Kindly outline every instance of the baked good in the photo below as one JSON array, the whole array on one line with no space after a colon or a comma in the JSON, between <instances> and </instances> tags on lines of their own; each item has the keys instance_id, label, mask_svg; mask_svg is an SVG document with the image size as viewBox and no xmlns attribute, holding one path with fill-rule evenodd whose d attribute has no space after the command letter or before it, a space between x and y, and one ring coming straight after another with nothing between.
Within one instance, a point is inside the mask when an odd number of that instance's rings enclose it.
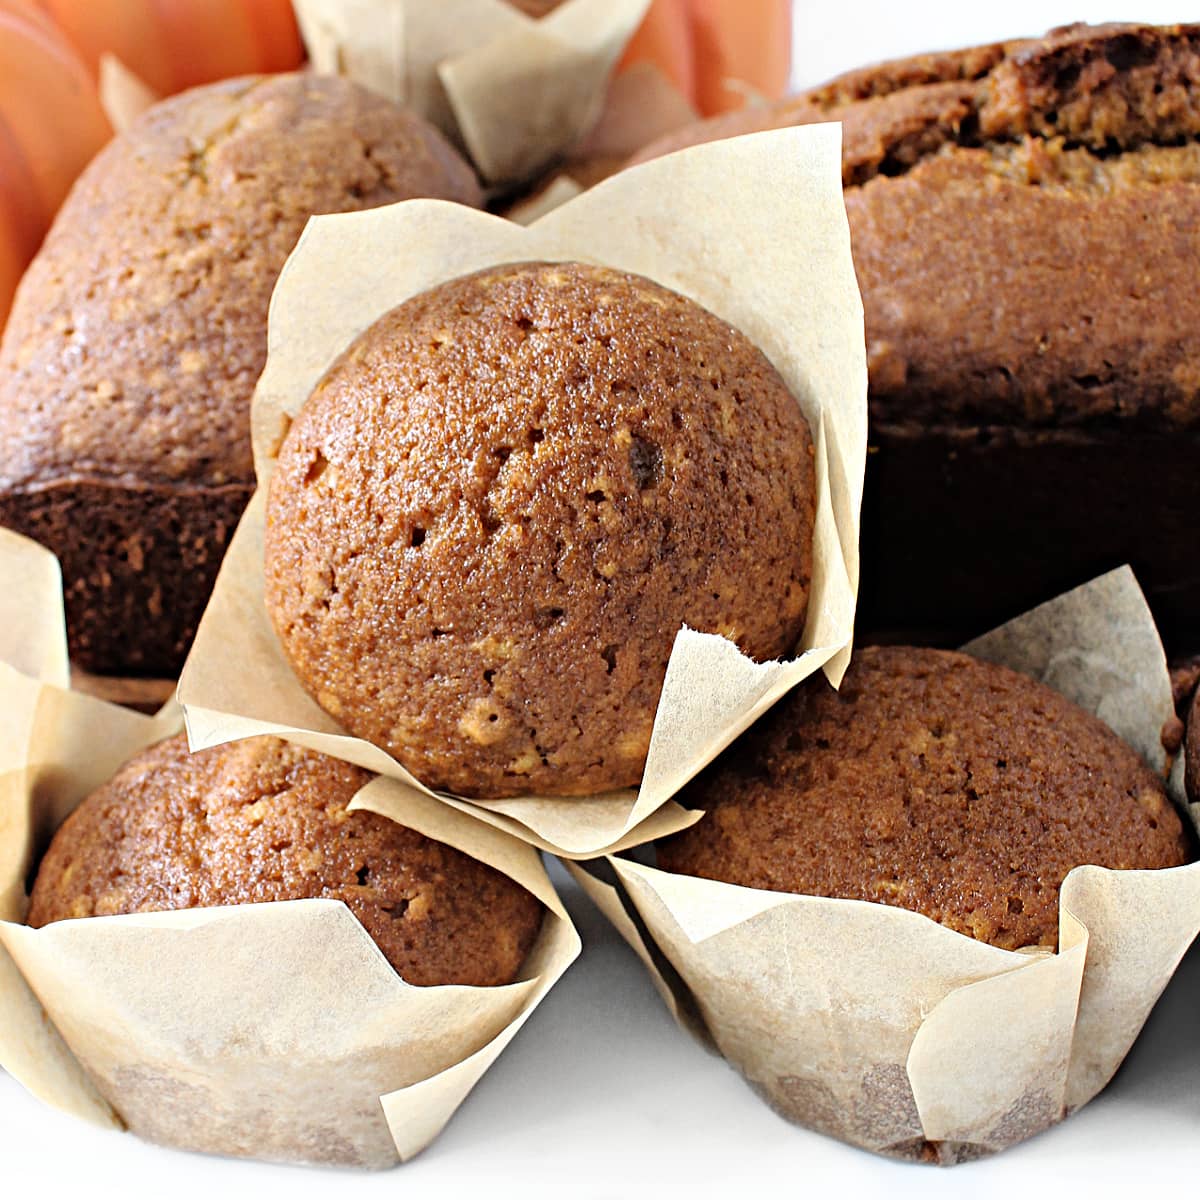
<instances>
[{"instance_id":1,"label":"baked good","mask_svg":"<svg viewBox=\"0 0 1200 1200\"><path fill-rule=\"evenodd\" d=\"M333 365L290 427L270 482L265 535L266 602L277 634L302 684L348 730L381 746L430 786L474 797L593 794L639 781L669 653L681 625L728 636L758 660L791 654L802 634L811 572L815 495L811 437L798 405L768 360L742 334L692 301L641 277L575 262L504 265L443 284L385 314Z\"/></svg>"},{"instance_id":2,"label":"baked good","mask_svg":"<svg viewBox=\"0 0 1200 1200\"><path fill-rule=\"evenodd\" d=\"M441 136L419 118L343 79L302 74L230 80L194 90L158 104L101 153L80 178L20 288L0 349L0 521L48 545L62 561L72 658L97 674L176 675L207 598L227 542L254 485L249 434L249 402L266 354L266 312L276 277L311 213L368 208L416 196L433 196L478 205L482 199L473 172Z\"/></svg>"},{"instance_id":3,"label":"baked good","mask_svg":"<svg viewBox=\"0 0 1200 1200\"><path fill-rule=\"evenodd\" d=\"M484 986L510 983L516 976L541 924L541 902L507 876L459 851L371 812L347 812L347 804L372 777L362 769L270 737L259 737L190 754L182 734L153 746L128 762L109 782L82 802L60 827L39 866L27 920L34 928L69 918L311 898L343 900L405 981L416 985L465 984Z\"/></svg>"},{"instance_id":4,"label":"baked good","mask_svg":"<svg viewBox=\"0 0 1200 1200\"><path fill-rule=\"evenodd\" d=\"M1070 26L1038 39L925 56L861 70L773 107L709 122L647 149L640 157L734 133L828 120L843 121L845 196L867 324L870 374L870 444L863 526L860 626L885 630L930 629L957 641L1125 561L1132 564L1170 644L1193 651L1200 628L1200 560L1194 555L1191 516L1200 502L1200 297L1194 283L1200 243L1200 25L1176 26Z\"/></svg>"},{"instance_id":5,"label":"baked good","mask_svg":"<svg viewBox=\"0 0 1200 1200\"><path fill-rule=\"evenodd\" d=\"M707 810L699 824L659 844L658 863L665 869L763 889L862 900L910 908L965 934L1006 949L1057 945L1059 887L1073 866L1090 864L1123 869L1179 866L1190 859L1190 842L1159 778L1104 724L1053 690L1011 670L952 651L894 646L859 649L837 693L820 676L805 681L684 790L679 798L686 806Z\"/></svg>"},{"instance_id":6,"label":"baked good","mask_svg":"<svg viewBox=\"0 0 1200 1200\"><path fill-rule=\"evenodd\" d=\"M1185 784L1189 801L1194 804L1200 803L1200 690L1193 695L1188 714L1186 734L1184 739L1185 755Z\"/></svg>"},{"instance_id":7,"label":"baked good","mask_svg":"<svg viewBox=\"0 0 1200 1200\"><path fill-rule=\"evenodd\" d=\"M1169 665L1169 674L1172 690L1173 701L1177 712L1181 717L1186 715L1193 696L1200 684L1200 655L1175 659Z\"/></svg>"},{"instance_id":8,"label":"baked good","mask_svg":"<svg viewBox=\"0 0 1200 1200\"><path fill-rule=\"evenodd\" d=\"M564 0L508 0L511 6L523 12L532 18L539 19L547 15L561 4Z\"/></svg>"}]
</instances>

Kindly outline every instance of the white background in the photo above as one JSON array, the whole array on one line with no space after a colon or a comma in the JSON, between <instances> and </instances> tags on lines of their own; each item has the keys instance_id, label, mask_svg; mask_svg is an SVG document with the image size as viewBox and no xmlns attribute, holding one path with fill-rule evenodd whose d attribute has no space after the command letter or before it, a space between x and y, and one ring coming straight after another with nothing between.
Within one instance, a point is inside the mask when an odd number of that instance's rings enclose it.
<instances>
[{"instance_id":1,"label":"white background","mask_svg":"<svg viewBox=\"0 0 1200 1200\"><path fill-rule=\"evenodd\" d=\"M378 1174L263 1165L168 1151L55 1114L34 1102L10 1079L0 1074L0 1197L55 1197L60 1183L80 1196L140 1196L165 1191L172 1200L286 1194L289 1200L329 1200L331 1190L363 1200L386 1197L554 1200L636 1196L790 1200L801 1196L887 1194L892 1199L974 1196L1021 1200L1078 1186L1104 1197L1193 1188L1200 1129L1200 951L1194 950L1179 971L1114 1083L1089 1106L1047 1133L991 1159L946 1169L890 1162L788 1124L771 1112L723 1061L704 1052L672 1023L638 962L558 868L555 873L585 942L585 951L427 1152L406 1165Z\"/></svg>"},{"instance_id":2,"label":"white background","mask_svg":"<svg viewBox=\"0 0 1200 1200\"><path fill-rule=\"evenodd\" d=\"M1043 33L1053 27L1077 21L1098 22L1132 20L1162 23L1200 21L1200 0L1104 0L1001 0L983 3L973 0L927 3L894 0L798 0L795 6L794 83L797 88L819 83L842 71L887 58ZM723 0L729 4L754 4L757 0Z\"/></svg>"},{"instance_id":3,"label":"white background","mask_svg":"<svg viewBox=\"0 0 1200 1200\"><path fill-rule=\"evenodd\" d=\"M1115 1082L1095 1102L1057 1128L996 1158L947 1170L890 1163L784 1123L762 1104L721 1060L706 1055L672 1024L637 961L559 871L555 873L586 942L584 956L550 996L428 1152L404 1167L377 1175L277 1167L172 1152L68 1119L35 1103L10 1077L0 1076L0 1197L169 1193L173 1200L285 1193L296 1200L352 1191L355 1196L502 1197L721 1196L887 1193L895 1197L1002 1196L1009 1200L1085 1187L1098 1197L1192 1188L1200 1134L1200 949L1185 961ZM1123 5L1014 0L999 5L860 3L798 3L795 82L801 86L879 58L1039 32L1070 20L1137 19L1163 21L1200 19L1200 0L1194 5L1137 0Z\"/></svg>"}]
</instances>

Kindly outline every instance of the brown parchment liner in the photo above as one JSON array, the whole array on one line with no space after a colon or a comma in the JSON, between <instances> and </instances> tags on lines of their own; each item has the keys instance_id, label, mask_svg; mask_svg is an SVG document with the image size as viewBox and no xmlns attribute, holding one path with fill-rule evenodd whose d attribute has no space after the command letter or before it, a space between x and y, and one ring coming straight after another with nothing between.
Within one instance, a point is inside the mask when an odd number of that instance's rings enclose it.
<instances>
[{"instance_id":1,"label":"brown parchment liner","mask_svg":"<svg viewBox=\"0 0 1200 1200\"><path fill-rule=\"evenodd\" d=\"M312 900L68 920L34 930L24 925L26 874L37 850L71 809L135 752L180 728L178 708L149 717L67 690L66 643L57 563L46 550L7 531L0 531L0 861L0 1064L39 1098L63 1110L186 1149L282 1160L384 1168L414 1155L429 1143L578 953L581 944L533 848L388 779L374 779L351 803L401 822L501 870L536 895L548 909L542 930L517 983L502 987L406 985L341 901Z\"/></svg>"},{"instance_id":2,"label":"brown parchment liner","mask_svg":"<svg viewBox=\"0 0 1200 1200\"><path fill-rule=\"evenodd\" d=\"M429 199L311 220L277 284L271 307L268 361L253 399L252 428L259 487L232 541L178 687L193 748L267 732L328 752L432 795L383 750L349 735L305 693L284 656L265 612L262 571L264 496L281 436L329 365L359 333L400 302L443 281L504 262L582 260L639 273L694 299L742 330L772 361L798 400L813 432L818 496L808 620L795 660L756 664L723 638L682 629L673 646L640 790L579 798L522 797L490 801L446 800L539 847L569 857L591 857L664 835L697 819L669 801L677 790L784 693L820 667L837 683L848 659L858 578L858 522L866 444L866 370L862 319L840 182L840 126L818 125L711 143L620 173L526 228L471 209Z\"/></svg>"},{"instance_id":3,"label":"brown parchment liner","mask_svg":"<svg viewBox=\"0 0 1200 1200\"><path fill-rule=\"evenodd\" d=\"M649 8L649 0L568 0L543 18L534 19L501 0L293 0L300 28L315 70L348 77L422 114L466 150L487 183L502 184L527 180L585 134L598 115L612 69Z\"/></svg>"},{"instance_id":4,"label":"brown parchment liner","mask_svg":"<svg viewBox=\"0 0 1200 1200\"><path fill-rule=\"evenodd\" d=\"M1089 1101L1112 1077L1200 925L1200 863L1159 871L1116 871L1080 866L1063 882L1058 953L1004 951L954 932L912 911L875 904L767 892L666 872L610 857L624 894L679 977L661 972L616 889L571 864L572 872L642 958L679 1023L719 1050L785 1117L876 1152L948 1164L995 1152L1041 1131ZM1173 711L1167 665L1153 620L1131 571L1126 566L1050 602L964 647L970 653L1033 675L1101 717L1160 771L1169 766L1158 734Z\"/></svg>"}]
</instances>

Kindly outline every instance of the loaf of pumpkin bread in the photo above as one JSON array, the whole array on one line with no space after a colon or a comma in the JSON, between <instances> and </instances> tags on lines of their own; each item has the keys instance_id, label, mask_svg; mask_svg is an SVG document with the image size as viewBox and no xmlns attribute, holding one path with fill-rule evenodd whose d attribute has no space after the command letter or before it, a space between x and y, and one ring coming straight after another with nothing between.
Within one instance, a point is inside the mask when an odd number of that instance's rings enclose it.
<instances>
[{"instance_id":1,"label":"loaf of pumpkin bread","mask_svg":"<svg viewBox=\"0 0 1200 1200\"><path fill-rule=\"evenodd\" d=\"M474 173L437 131L403 109L345 80L299 74L229 80L182 94L154 107L96 158L76 184L18 292L0 350L0 522L50 546L62 562L72 659L99 674L169 676L181 666L227 543L254 485L249 429L250 399L266 356L268 306L275 280L311 214L368 208L422 195L478 205L482 200Z\"/></svg>"},{"instance_id":2,"label":"loaf of pumpkin bread","mask_svg":"<svg viewBox=\"0 0 1200 1200\"><path fill-rule=\"evenodd\" d=\"M1117 564L1132 563L1169 641L1180 650L1200 645L1200 560L1194 552L1192 515L1200 499L1200 294L1200 26L1076 25L1030 40L928 55L859 70L775 106L703 123L642 151L642 159L696 142L762 129L835 120L843 123L845 197L866 316L870 373L870 445L864 513L862 622L875 629L936 631L950 641L980 630Z\"/></svg>"}]
</instances>

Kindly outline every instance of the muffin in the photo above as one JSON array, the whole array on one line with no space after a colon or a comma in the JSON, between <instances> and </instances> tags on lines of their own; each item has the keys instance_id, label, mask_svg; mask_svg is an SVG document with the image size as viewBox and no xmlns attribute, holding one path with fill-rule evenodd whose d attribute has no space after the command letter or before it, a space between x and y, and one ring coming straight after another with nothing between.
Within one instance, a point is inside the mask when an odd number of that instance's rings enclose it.
<instances>
[{"instance_id":1,"label":"muffin","mask_svg":"<svg viewBox=\"0 0 1200 1200\"><path fill-rule=\"evenodd\" d=\"M443 284L384 315L333 365L290 427L269 486L265 541L266 603L279 640L301 683L342 726L388 751L427 785L472 797L593 794L639 782L672 643L683 625L728 637L757 660L791 655L802 633L811 575L815 500L812 440L799 406L765 356L735 329L689 300L639 276L577 263L508 264Z\"/></svg>"},{"instance_id":2,"label":"muffin","mask_svg":"<svg viewBox=\"0 0 1200 1200\"><path fill-rule=\"evenodd\" d=\"M33 928L71 918L312 898L344 901L406 983L497 985L513 982L540 928L542 907L532 894L495 869L374 813L347 810L347 805L372 776L361 769L274 738L260 737L190 754L183 735L156 744L129 761L109 782L82 802L58 830L37 871L27 921Z\"/></svg>"},{"instance_id":3,"label":"muffin","mask_svg":"<svg viewBox=\"0 0 1200 1200\"><path fill-rule=\"evenodd\" d=\"M1200 297L1194 284L1200 237L1200 26L1068 26L1042 38L927 55L865 68L778 104L708 122L659 142L638 157L755 130L834 120L843 122L845 197L866 321L870 375L870 446L864 503L861 626L883 630L939 630L956 642L1126 561L1134 567L1168 642L1191 650L1200 624L1200 576L1192 516L1200 504Z\"/></svg>"},{"instance_id":4,"label":"muffin","mask_svg":"<svg viewBox=\"0 0 1200 1200\"><path fill-rule=\"evenodd\" d=\"M869 647L858 651L838 692L814 677L788 696L680 794L681 803L707 812L694 827L659 844L658 863L664 869L761 889L876 902L913 909L952 929L1004 949L1057 946L1059 886L1073 867L1084 864L1125 869L1176 867L1190 860L1190 842L1159 778L1104 724L1051 689L1012 670L956 652L905 647Z\"/></svg>"},{"instance_id":5,"label":"muffin","mask_svg":"<svg viewBox=\"0 0 1200 1200\"><path fill-rule=\"evenodd\" d=\"M173 677L182 663L229 538L254 485L249 429L249 401L266 356L268 304L276 278L310 214L370 208L421 195L479 205L482 196L472 171L432 126L345 79L301 74L225 81L177 96L151 109L101 153L80 178L22 284L0 348L0 522L49 545L63 564L71 653L76 664L94 673Z\"/></svg>"}]
</instances>

